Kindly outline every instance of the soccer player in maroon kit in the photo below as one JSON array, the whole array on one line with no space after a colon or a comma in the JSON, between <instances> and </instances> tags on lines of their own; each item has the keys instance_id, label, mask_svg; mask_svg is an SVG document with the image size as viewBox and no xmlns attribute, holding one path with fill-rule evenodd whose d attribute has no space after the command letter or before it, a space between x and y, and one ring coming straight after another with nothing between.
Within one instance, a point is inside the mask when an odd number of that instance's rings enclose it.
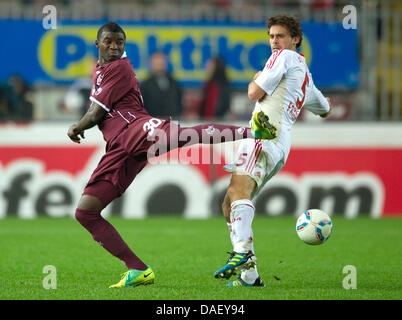
<instances>
[{"instance_id":1,"label":"soccer player in maroon kit","mask_svg":"<svg viewBox=\"0 0 402 320\"><path fill-rule=\"evenodd\" d=\"M155 275L151 268L138 258L124 241L114 227L101 216L101 212L110 202L124 193L136 176L145 166L150 155L157 156L172 149L197 143L217 143L252 137L249 128L214 124L208 124L184 128L167 120L155 118L148 114L144 108L138 81L130 61L126 58L125 49L126 36L122 28L114 22L109 22L99 29L95 43L99 51L99 59L93 74L93 85L90 99L92 103L88 110L79 122L70 127L67 134L73 142L78 143L84 136L84 131L97 125L102 132L106 145L106 152L97 166L85 188L76 210L75 217L91 234L93 238L110 253L124 262L128 269L119 282L111 287L125 287L149 284L154 282ZM223 131L230 132L230 135L222 135ZM197 135L195 139L189 132Z\"/></svg>"}]
</instances>

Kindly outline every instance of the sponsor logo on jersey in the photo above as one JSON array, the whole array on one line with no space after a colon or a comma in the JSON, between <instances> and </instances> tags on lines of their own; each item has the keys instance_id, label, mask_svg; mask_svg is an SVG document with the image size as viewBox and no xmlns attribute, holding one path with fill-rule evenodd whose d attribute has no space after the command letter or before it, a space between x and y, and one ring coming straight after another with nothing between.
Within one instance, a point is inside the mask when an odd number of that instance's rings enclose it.
<instances>
[{"instance_id":1,"label":"sponsor logo on jersey","mask_svg":"<svg viewBox=\"0 0 402 320\"><path fill-rule=\"evenodd\" d=\"M204 130L210 135L212 135L215 130L217 130L212 126L210 126L206 129Z\"/></svg>"},{"instance_id":2,"label":"sponsor logo on jersey","mask_svg":"<svg viewBox=\"0 0 402 320\"><path fill-rule=\"evenodd\" d=\"M242 127L238 129L237 130L239 134L243 134L245 130L245 127Z\"/></svg>"}]
</instances>

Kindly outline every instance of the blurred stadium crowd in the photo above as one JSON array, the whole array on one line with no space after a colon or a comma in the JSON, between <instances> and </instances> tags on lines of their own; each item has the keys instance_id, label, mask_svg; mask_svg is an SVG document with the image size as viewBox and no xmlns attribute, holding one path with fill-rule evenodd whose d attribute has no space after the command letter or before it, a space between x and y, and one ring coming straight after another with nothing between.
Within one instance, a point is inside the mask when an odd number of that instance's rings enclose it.
<instances>
[{"instance_id":1,"label":"blurred stadium crowd","mask_svg":"<svg viewBox=\"0 0 402 320\"><path fill-rule=\"evenodd\" d=\"M0 21L42 20L43 16L42 9L45 5L52 4L57 8L57 16L58 20L85 21L99 21L99 26L108 20L125 21L145 23L151 22L167 22L178 23L182 22L215 23L249 23L264 22L269 16L280 13L286 13L299 16L302 21L313 21L331 23L341 23L345 16L344 7L352 4L357 10L358 55L359 67L359 84L357 88L328 88L323 90L326 95L332 98L334 105L334 113L327 121L380 121L402 121L401 91L402 86L401 77L401 30L402 2L397 0L382 1L372 0L275 0L271 1L257 0L161 0L119 1L105 0L54 1L32 0L0 0ZM175 78L175 74L168 72L167 62L161 53L157 53L150 58L148 76L139 78L146 106L154 116L172 116L177 119L188 120L218 119L226 121L246 121L252 106L246 95L246 86L233 86L227 76L224 59L216 57L206 64L203 84L197 87L182 85ZM0 121L13 121L20 122L31 121L72 120L80 117L87 106L91 83L90 78L79 78L72 84L30 83L16 72L5 79L0 77ZM303 116L302 121L313 120ZM154 99L162 95L165 99ZM220 93L217 97L217 87Z\"/></svg>"},{"instance_id":2,"label":"blurred stadium crowd","mask_svg":"<svg viewBox=\"0 0 402 320\"><path fill-rule=\"evenodd\" d=\"M270 1L262 0L134 0L120 0L116 1L110 0L58 0L54 1L36 0L20 0L14 1L0 0L1 18L12 17L10 18L42 19L41 8L46 5L51 4L60 9L60 19L92 20L103 19L121 19L159 21L197 20L218 21L226 20L235 21L247 21L264 20L276 11L286 9L287 12L301 14L304 19L319 19L328 20L335 19L334 15L341 16L341 11L332 9L338 9L350 4L358 6L359 0L274 0Z\"/></svg>"}]
</instances>

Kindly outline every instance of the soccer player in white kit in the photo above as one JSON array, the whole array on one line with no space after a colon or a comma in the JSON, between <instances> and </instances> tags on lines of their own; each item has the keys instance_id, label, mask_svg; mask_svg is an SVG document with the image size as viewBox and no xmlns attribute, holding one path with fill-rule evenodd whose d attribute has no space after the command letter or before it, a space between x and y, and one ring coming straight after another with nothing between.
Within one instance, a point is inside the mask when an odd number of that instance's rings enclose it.
<instances>
[{"instance_id":1,"label":"soccer player in white kit","mask_svg":"<svg viewBox=\"0 0 402 320\"><path fill-rule=\"evenodd\" d=\"M292 17L285 15L272 16L267 22L268 31L272 53L263 70L256 73L248 87L248 95L250 100L256 101L255 107L250 123L254 138L242 140L239 146L238 155L234 162L226 165L224 169L232 173L231 181L222 205L223 212L229 228L233 251L224 266L215 272L215 278L228 279L238 271L242 271L239 278L227 284L227 286L266 286L258 274L256 265L257 259L254 253L252 225L255 209L252 200L262 187L277 173L281 170L286 161L290 150L291 140L291 129L303 107L322 117L327 117L331 109L329 102L315 86L303 55L296 52L301 44L303 35L300 23Z\"/></svg>"}]
</instances>

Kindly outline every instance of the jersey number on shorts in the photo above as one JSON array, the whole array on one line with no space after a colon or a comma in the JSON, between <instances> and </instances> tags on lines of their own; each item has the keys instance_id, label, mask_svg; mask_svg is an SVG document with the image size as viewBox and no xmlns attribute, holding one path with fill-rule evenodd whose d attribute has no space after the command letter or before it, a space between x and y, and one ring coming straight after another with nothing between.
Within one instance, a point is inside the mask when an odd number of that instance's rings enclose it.
<instances>
[{"instance_id":1,"label":"jersey number on shorts","mask_svg":"<svg viewBox=\"0 0 402 320\"><path fill-rule=\"evenodd\" d=\"M154 133L154 129L160 125L163 121L159 119L155 118L153 118L148 121L149 122L144 123L143 128L143 129L146 133L148 130L148 134L149 136L153 134Z\"/></svg>"},{"instance_id":2,"label":"jersey number on shorts","mask_svg":"<svg viewBox=\"0 0 402 320\"><path fill-rule=\"evenodd\" d=\"M247 153L242 153L239 157L238 162L237 160L236 166L242 166L246 163L247 159Z\"/></svg>"}]
</instances>

